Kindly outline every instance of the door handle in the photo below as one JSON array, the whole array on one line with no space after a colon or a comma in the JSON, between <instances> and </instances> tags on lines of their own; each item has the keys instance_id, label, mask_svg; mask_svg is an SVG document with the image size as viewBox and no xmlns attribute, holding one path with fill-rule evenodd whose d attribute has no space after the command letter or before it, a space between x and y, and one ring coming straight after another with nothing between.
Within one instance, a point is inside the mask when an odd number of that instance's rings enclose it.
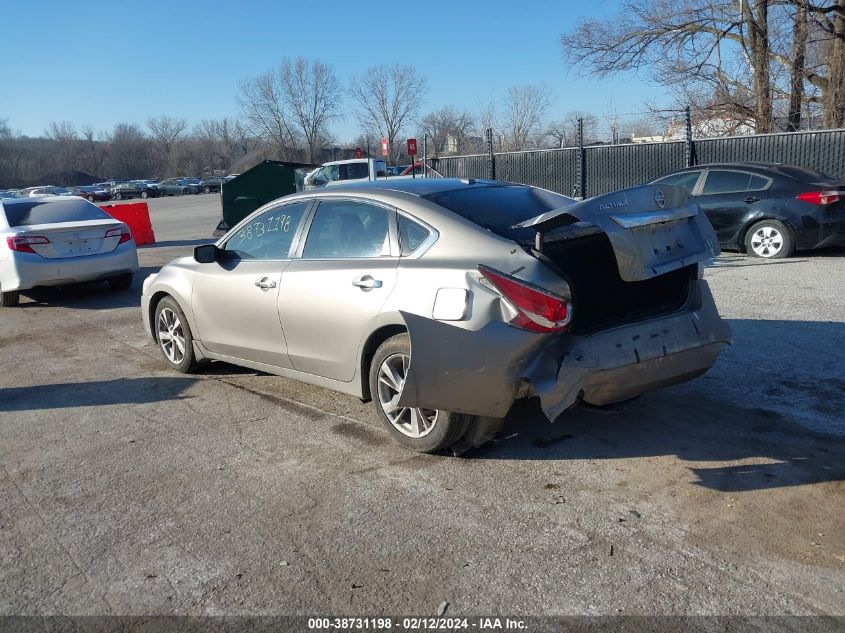
<instances>
[{"instance_id":1,"label":"door handle","mask_svg":"<svg viewBox=\"0 0 845 633\"><path fill-rule=\"evenodd\" d=\"M367 291L371 290L375 288L381 288L384 283L380 280L375 279L369 275L364 275L352 281L352 285L360 288L363 290Z\"/></svg>"},{"instance_id":2,"label":"door handle","mask_svg":"<svg viewBox=\"0 0 845 633\"><path fill-rule=\"evenodd\" d=\"M271 289L276 287L276 282L266 277L263 277L255 281L255 286L256 286L264 290Z\"/></svg>"},{"instance_id":3,"label":"door handle","mask_svg":"<svg viewBox=\"0 0 845 633\"><path fill-rule=\"evenodd\" d=\"M751 196L744 199L744 202L748 204L752 204L758 202L760 199L756 197L752 196Z\"/></svg>"}]
</instances>

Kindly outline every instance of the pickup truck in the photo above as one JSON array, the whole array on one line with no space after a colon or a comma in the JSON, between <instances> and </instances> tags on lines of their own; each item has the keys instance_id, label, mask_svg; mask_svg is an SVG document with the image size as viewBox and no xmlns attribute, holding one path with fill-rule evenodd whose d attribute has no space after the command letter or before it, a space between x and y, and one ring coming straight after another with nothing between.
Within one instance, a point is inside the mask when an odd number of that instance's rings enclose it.
<instances>
[{"instance_id":1,"label":"pickup truck","mask_svg":"<svg viewBox=\"0 0 845 633\"><path fill-rule=\"evenodd\" d=\"M387 168L384 160L368 158L363 158L328 162L305 176L304 185L305 190L321 187L348 183L358 181L374 181L378 178L386 177Z\"/></svg>"}]
</instances>

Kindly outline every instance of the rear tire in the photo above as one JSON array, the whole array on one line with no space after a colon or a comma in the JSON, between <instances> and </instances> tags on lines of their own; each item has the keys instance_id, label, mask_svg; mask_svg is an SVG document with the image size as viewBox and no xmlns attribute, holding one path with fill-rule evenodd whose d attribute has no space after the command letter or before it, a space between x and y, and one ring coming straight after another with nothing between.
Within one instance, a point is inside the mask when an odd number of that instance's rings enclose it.
<instances>
[{"instance_id":1,"label":"rear tire","mask_svg":"<svg viewBox=\"0 0 845 633\"><path fill-rule=\"evenodd\" d=\"M19 291L0 291L0 307L12 307L18 305L20 298Z\"/></svg>"},{"instance_id":2,"label":"rear tire","mask_svg":"<svg viewBox=\"0 0 845 633\"><path fill-rule=\"evenodd\" d=\"M779 259L789 257L795 251L794 240L791 230L782 222L775 220L763 220L751 226L746 233L744 242L747 255L749 255L766 259Z\"/></svg>"},{"instance_id":3,"label":"rear tire","mask_svg":"<svg viewBox=\"0 0 845 633\"><path fill-rule=\"evenodd\" d=\"M87 196L87 198L88 201L93 203L95 201L95 197L92 195Z\"/></svg>"},{"instance_id":4,"label":"rear tire","mask_svg":"<svg viewBox=\"0 0 845 633\"><path fill-rule=\"evenodd\" d=\"M150 196L149 195L146 191L142 191L140 196L142 199L146 199Z\"/></svg>"},{"instance_id":5,"label":"rear tire","mask_svg":"<svg viewBox=\"0 0 845 633\"><path fill-rule=\"evenodd\" d=\"M121 193L118 193L114 196L115 200L122 200L123 197Z\"/></svg>"},{"instance_id":6,"label":"rear tire","mask_svg":"<svg viewBox=\"0 0 845 633\"><path fill-rule=\"evenodd\" d=\"M107 280L112 290L118 291L121 290L127 290L131 287L133 280L133 273L128 273Z\"/></svg>"},{"instance_id":7,"label":"rear tire","mask_svg":"<svg viewBox=\"0 0 845 633\"><path fill-rule=\"evenodd\" d=\"M385 341L377 350L370 365L369 382L373 403L377 414L390 435L398 443L417 452L432 453L445 449L459 441L466 433L474 416L437 410L406 408L391 406L390 401L398 397L402 389L410 356L410 342L407 334L398 334Z\"/></svg>"},{"instance_id":8,"label":"rear tire","mask_svg":"<svg viewBox=\"0 0 845 633\"><path fill-rule=\"evenodd\" d=\"M160 351L169 367L181 373L194 373L198 366L194 353L192 333L183 312L173 297L167 296L160 301L156 307L154 318L152 325Z\"/></svg>"},{"instance_id":9,"label":"rear tire","mask_svg":"<svg viewBox=\"0 0 845 633\"><path fill-rule=\"evenodd\" d=\"M211 193L211 189L209 186L205 186L203 190L204 192L204 193L208 194Z\"/></svg>"}]
</instances>

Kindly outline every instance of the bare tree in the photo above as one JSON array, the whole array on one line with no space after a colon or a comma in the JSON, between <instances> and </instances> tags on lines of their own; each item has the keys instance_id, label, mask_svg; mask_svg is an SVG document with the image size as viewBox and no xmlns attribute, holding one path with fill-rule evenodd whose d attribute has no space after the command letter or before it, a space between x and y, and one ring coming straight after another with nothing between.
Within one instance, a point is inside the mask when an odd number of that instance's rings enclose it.
<instances>
[{"instance_id":1,"label":"bare tree","mask_svg":"<svg viewBox=\"0 0 845 633\"><path fill-rule=\"evenodd\" d=\"M397 142L404 127L411 121L425 96L426 81L412 66L396 64L392 66L385 65L370 67L363 75L353 77L349 91L359 122L365 132L374 133L387 138L391 159L397 159L402 151Z\"/></svg>"},{"instance_id":2,"label":"bare tree","mask_svg":"<svg viewBox=\"0 0 845 633\"><path fill-rule=\"evenodd\" d=\"M151 132L154 145L159 157L158 165L160 170L172 176L176 168L175 161L176 150L178 143L188 128L188 122L183 118L172 118L166 115L155 118L147 118L147 126Z\"/></svg>"},{"instance_id":3,"label":"bare tree","mask_svg":"<svg viewBox=\"0 0 845 633\"><path fill-rule=\"evenodd\" d=\"M269 142L275 147L277 156L281 158L293 157L299 144L296 129L296 124L287 108L284 90L279 77L279 72L269 71L257 77L243 82L240 87L241 94L238 99L244 116L257 136Z\"/></svg>"},{"instance_id":4,"label":"bare tree","mask_svg":"<svg viewBox=\"0 0 845 633\"><path fill-rule=\"evenodd\" d=\"M463 153L466 148L466 138L474 127L474 121L472 115L467 111L458 111L454 106L448 105L424 116L420 122L421 133L427 135L430 140L429 146L431 154L436 157L441 152L445 152L451 138L456 153Z\"/></svg>"},{"instance_id":5,"label":"bare tree","mask_svg":"<svg viewBox=\"0 0 845 633\"><path fill-rule=\"evenodd\" d=\"M507 138L508 148L512 150L520 150L527 147L532 136L538 133L551 103L551 92L546 86L540 85L526 84L511 86L508 90L504 100L504 118L503 125Z\"/></svg>"},{"instance_id":6,"label":"bare tree","mask_svg":"<svg viewBox=\"0 0 845 633\"><path fill-rule=\"evenodd\" d=\"M845 92L837 93L837 81L845 86L845 0L645 0L627 0L615 18L582 20L573 31L562 36L561 43L565 57L585 72L602 76L621 71L651 70L652 77L677 94L703 97L706 101L698 105L719 115L753 119L759 132L772 130L775 124L775 99L790 103L789 112L793 113L808 85L821 94L828 125L842 124L845 113ZM808 13L808 32L817 34L823 45L809 41L819 52L818 63L806 63L808 58L802 56L802 9ZM841 108L843 118L836 115Z\"/></svg>"},{"instance_id":7,"label":"bare tree","mask_svg":"<svg viewBox=\"0 0 845 633\"><path fill-rule=\"evenodd\" d=\"M82 134L84 141L84 146L83 155L85 156L86 170L90 173L102 177L106 153L105 144L102 138L95 138L96 133L92 125L87 124L82 126Z\"/></svg>"},{"instance_id":8,"label":"bare tree","mask_svg":"<svg viewBox=\"0 0 845 633\"><path fill-rule=\"evenodd\" d=\"M49 139L56 141L59 147L60 161L58 168L60 172L66 173L74 170L76 166L77 146L78 137L75 124L69 121L51 122L51 123L44 135Z\"/></svg>"},{"instance_id":9,"label":"bare tree","mask_svg":"<svg viewBox=\"0 0 845 633\"><path fill-rule=\"evenodd\" d=\"M570 111L561 119L550 123L546 133L553 138L559 148L576 145L578 140L578 122L580 118L583 122L583 130L585 142L589 142L594 139L597 123L597 118L593 115L587 112L581 111Z\"/></svg>"},{"instance_id":10,"label":"bare tree","mask_svg":"<svg viewBox=\"0 0 845 633\"><path fill-rule=\"evenodd\" d=\"M339 116L342 94L342 88L332 67L320 61L310 62L304 58L300 57L294 60L285 59L279 71L279 83L284 102L290 113L291 119L301 128L308 151L308 160L313 162L321 145L321 141L329 136L327 128L329 122Z\"/></svg>"},{"instance_id":11,"label":"bare tree","mask_svg":"<svg viewBox=\"0 0 845 633\"><path fill-rule=\"evenodd\" d=\"M108 137L109 147L109 155L107 165L110 177L135 178L145 177L150 167L149 140L138 125L127 123L117 123Z\"/></svg>"}]
</instances>

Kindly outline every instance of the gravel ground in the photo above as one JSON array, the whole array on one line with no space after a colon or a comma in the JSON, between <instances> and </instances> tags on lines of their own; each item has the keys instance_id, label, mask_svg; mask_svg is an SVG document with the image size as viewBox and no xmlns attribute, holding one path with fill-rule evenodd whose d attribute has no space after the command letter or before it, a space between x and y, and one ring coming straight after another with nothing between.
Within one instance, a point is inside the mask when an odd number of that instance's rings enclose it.
<instances>
[{"instance_id":1,"label":"gravel ground","mask_svg":"<svg viewBox=\"0 0 845 633\"><path fill-rule=\"evenodd\" d=\"M512 410L501 438L460 458L412 454L392 444L366 405L353 398L218 362L194 377L168 372L143 332L139 312L140 276L130 292L114 293L95 285L37 292L0 317L0 614L430 614L446 600L450 614L845 614L845 363L845 252L841 249L769 263L726 254L705 271L721 310L734 329L735 342L710 373L692 382L645 396L619 410L576 409L549 425L528 405ZM218 197L211 195L149 201L159 244L138 250L145 275L208 237L220 215Z\"/></svg>"}]
</instances>

